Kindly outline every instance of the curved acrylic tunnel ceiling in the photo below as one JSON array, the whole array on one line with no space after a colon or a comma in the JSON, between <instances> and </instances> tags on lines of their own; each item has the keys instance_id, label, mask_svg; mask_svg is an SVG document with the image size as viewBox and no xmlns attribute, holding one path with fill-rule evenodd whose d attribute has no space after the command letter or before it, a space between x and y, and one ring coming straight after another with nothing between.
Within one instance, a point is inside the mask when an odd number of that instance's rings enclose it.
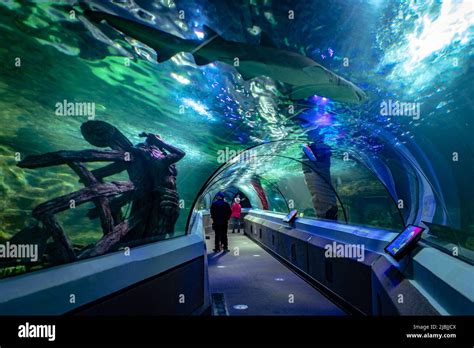
<instances>
[{"instance_id":1,"label":"curved acrylic tunnel ceiling","mask_svg":"<svg viewBox=\"0 0 474 348\"><path fill-rule=\"evenodd\" d=\"M222 165L203 187L197 201L204 200L208 203L199 206L208 208L211 200L218 191L225 191L230 188L235 187L244 193L251 201L252 206L257 208L282 212L295 208L308 217L315 217L316 212L313 206L311 194L306 183L309 180L316 180L327 186L335 198L339 211L338 220L347 223L359 224L390 228L399 228L404 225L406 220L386 186L360 159L351 153L341 152L337 149L333 152L331 168L331 176L328 181L324 176L305 162L302 147L307 141L298 139L286 140L266 143L249 149ZM384 210L378 220L373 217L366 217L355 208L360 204L361 199L371 200ZM315 178L305 178L304 169L314 172Z\"/></svg>"},{"instance_id":2,"label":"curved acrylic tunnel ceiling","mask_svg":"<svg viewBox=\"0 0 474 348\"><path fill-rule=\"evenodd\" d=\"M407 224L432 221L437 213L442 218L446 218L447 214L442 196L428 180L420 165L403 146L386 146L376 154L367 153L355 145L347 148L338 147L332 148L330 182L325 181L333 192L337 202L339 222L399 230ZM305 177L304 168L308 167L302 147L309 141L302 139L288 139L279 141L269 142L250 148L224 163L209 179L202 189L196 202L207 202L199 206L208 208L215 194L219 191L225 191L231 188L238 189L248 197L253 207L272 211L287 212L294 207L306 217L313 217L317 215L307 183L312 177ZM316 169L310 168L319 179L326 179ZM380 141L388 141L383 138L384 134L379 132ZM366 207L370 207L371 215L366 213Z\"/></svg>"}]
</instances>

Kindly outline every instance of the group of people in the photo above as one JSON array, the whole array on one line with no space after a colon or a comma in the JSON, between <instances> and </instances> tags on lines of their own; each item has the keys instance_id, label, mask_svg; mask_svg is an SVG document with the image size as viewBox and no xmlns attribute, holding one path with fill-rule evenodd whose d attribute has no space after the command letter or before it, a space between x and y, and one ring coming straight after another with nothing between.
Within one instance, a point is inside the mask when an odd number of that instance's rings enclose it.
<instances>
[{"instance_id":1,"label":"group of people","mask_svg":"<svg viewBox=\"0 0 474 348\"><path fill-rule=\"evenodd\" d=\"M331 147L327 145L319 134L319 128L307 133L314 141L304 145L301 162L306 184L311 195L313 207L316 214L317 218L337 221L338 217L338 210L337 199L335 191L331 184L331 171L330 173L332 151ZM222 250L228 251L228 240L227 236L229 219L232 219L232 233L240 232L241 211L240 198L238 195L234 198L231 206L225 201L223 192L218 192L211 208L211 216L215 233L215 245L214 252L218 252ZM264 210L269 209L267 200L264 192L260 185L253 185L258 194Z\"/></svg>"},{"instance_id":2,"label":"group of people","mask_svg":"<svg viewBox=\"0 0 474 348\"><path fill-rule=\"evenodd\" d=\"M219 252L222 250L228 253L228 240L227 236L229 219L232 223L232 233L240 233L241 221L241 212L240 197L235 197L231 207L224 199L225 195L221 192L216 194L216 198L212 204L210 210L212 221L212 226L215 233L215 246L213 250L215 252Z\"/></svg>"}]
</instances>

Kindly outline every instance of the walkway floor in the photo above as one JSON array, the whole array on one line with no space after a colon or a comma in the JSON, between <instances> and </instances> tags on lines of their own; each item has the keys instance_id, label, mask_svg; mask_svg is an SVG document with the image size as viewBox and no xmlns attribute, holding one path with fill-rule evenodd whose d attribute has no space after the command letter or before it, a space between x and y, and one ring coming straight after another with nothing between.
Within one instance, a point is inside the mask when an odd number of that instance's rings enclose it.
<instances>
[{"instance_id":1,"label":"walkway floor","mask_svg":"<svg viewBox=\"0 0 474 348\"><path fill-rule=\"evenodd\" d=\"M212 251L214 244L214 235L210 233L210 239L206 241L208 253L208 259L210 290L214 300L215 308L223 308L224 302L229 316L239 315L345 315L343 311L336 306L317 290L250 239L244 235L228 233L230 252L215 253ZM225 315L222 309L218 315Z\"/></svg>"}]
</instances>

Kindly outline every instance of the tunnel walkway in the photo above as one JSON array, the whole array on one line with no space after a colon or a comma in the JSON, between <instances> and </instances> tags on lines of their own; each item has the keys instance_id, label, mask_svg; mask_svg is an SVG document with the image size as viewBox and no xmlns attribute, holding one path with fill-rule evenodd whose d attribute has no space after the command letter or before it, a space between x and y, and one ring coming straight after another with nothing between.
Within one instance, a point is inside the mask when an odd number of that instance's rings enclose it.
<instances>
[{"instance_id":1,"label":"tunnel walkway","mask_svg":"<svg viewBox=\"0 0 474 348\"><path fill-rule=\"evenodd\" d=\"M210 289L213 299L213 315L243 316L262 315L345 315L345 313L312 286L254 242L242 234L233 234L228 232L230 252L225 252L216 253L212 251L214 244L214 233L209 234L210 239L206 240L208 255L208 264Z\"/></svg>"}]
</instances>

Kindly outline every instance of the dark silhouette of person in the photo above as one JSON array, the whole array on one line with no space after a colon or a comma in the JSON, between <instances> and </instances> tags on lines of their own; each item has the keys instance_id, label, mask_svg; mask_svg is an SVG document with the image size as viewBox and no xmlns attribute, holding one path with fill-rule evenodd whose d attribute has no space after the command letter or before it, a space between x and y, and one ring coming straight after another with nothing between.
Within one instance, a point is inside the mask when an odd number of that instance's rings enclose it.
<instances>
[{"instance_id":1,"label":"dark silhouette of person","mask_svg":"<svg viewBox=\"0 0 474 348\"><path fill-rule=\"evenodd\" d=\"M232 211L228 203L224 199L224 195L222 192L218 192L215 200L212 204L210 210L213 223L212 225L215 232L215 248L212 250L215 252L219 252L222 243L224 251L228 252L228 240L227 236L228 224Z\"/></svg>"},{"instance_id":2,"label":"dark silhouette of person","mask_svg":"<svg viewBox=\"0 0 474 348\"><path fill-rule=\"evenodd\" d=\"M317 139L306 145L303 156L303 172L305 177L305 181L312 198L313 207L318 218L333 220L337 220L337 214L338 210L336 196L333 188L331 184L331 175L330 173L332 149L320 139Z\"/></svg>"}]
</instances>

